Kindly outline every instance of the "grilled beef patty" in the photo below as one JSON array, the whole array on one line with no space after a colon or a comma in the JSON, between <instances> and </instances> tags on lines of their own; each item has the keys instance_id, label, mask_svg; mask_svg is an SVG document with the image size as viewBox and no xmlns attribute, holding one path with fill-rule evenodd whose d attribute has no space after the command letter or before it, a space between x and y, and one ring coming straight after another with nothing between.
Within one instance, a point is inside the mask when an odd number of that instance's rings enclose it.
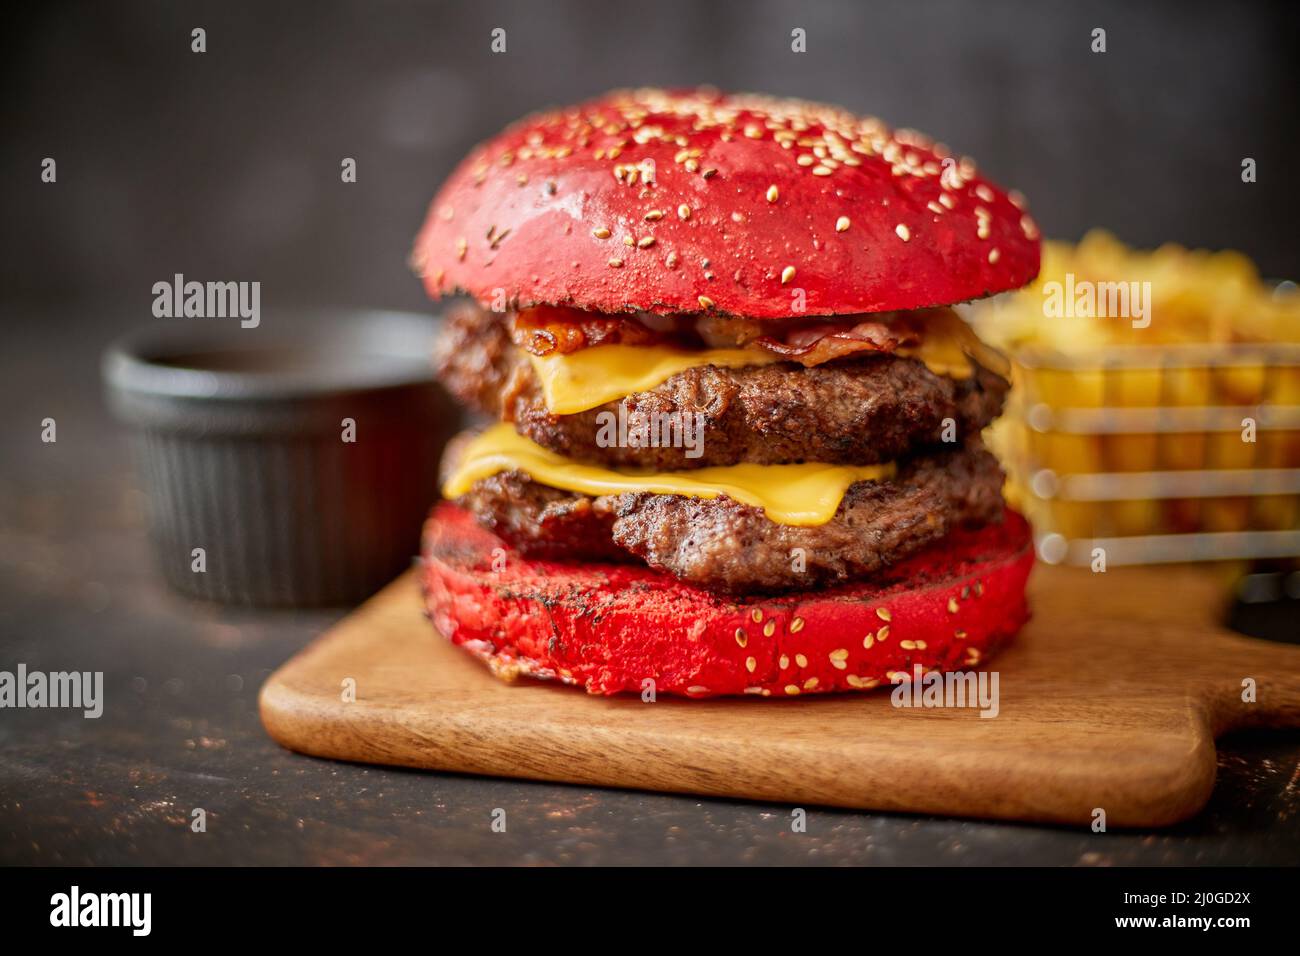
<instances>
[{"instance_id":1,"label":"grilled beef patty","mask_svg":"<svg viewBox=\"0 0 1300 956\"><path fill-rule=\"evenodd\" d=\"M1002 515L1002 472L993 456L975 440L954 451L927 454L903 463L893 480L858 482L849 488L833 520L814 528L775 524L759 509L725 497L710 499L643 493L593 497L541 485L519 471L505 472L478 482L457 502L526 555L559 559L610 561L637 558L700 587L733 593L769 592L809 588L863 578L934 541L961 524L987 523Z\"/></svg>"},{"instance_id":2,"label":"grilled beef patty","mask_svg":"<svg viewBox=\"0 0 1300 956\"><path fill-rule=\"evenodd\" d=\"M942 447L944 419L954 419L958 440L977 433L1001 413L1008 386L1006 379L978 365L973 376L962 381L934 374L919 360L886 354L842 359L807 368L792 362L730 369L707 366L682 371L655 388L574 415L553 415L548 411L528 357L512 343L503 315L465 307L449 314L437 360L442 381L459 400L491 416L514 422L517 431L539 444L574 459L615 467L672 470L747 462L764 464L815 461L842 464L871 464L899 459L920 449ZM617 414L622 405L630 430L663 414L705 416L701 456L688 459L683 448L600 447L597 443L601 412Z\"/></svg>"}]
</instances>

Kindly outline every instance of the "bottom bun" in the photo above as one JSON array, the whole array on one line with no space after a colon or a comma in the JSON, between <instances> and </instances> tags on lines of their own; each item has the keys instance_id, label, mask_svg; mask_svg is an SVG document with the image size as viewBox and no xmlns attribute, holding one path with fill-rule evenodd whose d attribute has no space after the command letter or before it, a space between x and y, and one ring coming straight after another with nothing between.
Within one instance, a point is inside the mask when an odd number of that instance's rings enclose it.
<instances>
[{"instance_id":1,"label":"bottom bun","mask_svg":"<svg viewBox=\"0 0 1300 956\"><path fill-rule=\"evenodd\" d=\"M871 580L824 590L738 599L709 592L642 565L579 563L524 559L455 505L440 504L425 525L423 579L429 616L442 635L484 660L498 677L557 679L599 694L656 692L700 697L743 694L783 696L869 689L912 677L915 667L948 671L977 667L1014 634L1029 616L1023 591L1034 558L1029 527L1020 515L1008 509L1001 523L956 532Z\"/></svg>"}]
</instances>

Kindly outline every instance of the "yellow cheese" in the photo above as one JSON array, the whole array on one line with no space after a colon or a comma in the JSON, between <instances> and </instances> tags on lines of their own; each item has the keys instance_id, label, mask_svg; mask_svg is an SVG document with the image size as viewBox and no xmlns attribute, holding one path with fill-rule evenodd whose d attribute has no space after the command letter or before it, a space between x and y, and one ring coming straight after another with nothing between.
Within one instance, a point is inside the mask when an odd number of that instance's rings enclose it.
<instances>
[{"instance_id":1,"label":"yellow cheese","mask_svg":"<svg viewBox=\"0 0 1300 956\"><path fill-rule=\"evenodd\" d=\"M677 373L698 366L738 367L768 364L781 361L780 357L755 349L719 349L687 350L658 345L636 346L614 344L589 347L572 353L543 356L529 355L540 383L548 410L554 414L574 414L636 393L653 389Z\"/></svg>"},{"instance_id":2,"label":"yellow cheese","mask_svg":"<svg viewBox=\"0 0 1300 956\"><path fill-rule=\"evenodd\" d=\"M466 493L474 483L504 471L520 470L540 483L568 491L595 496L635 492L644 492L710 499L725 495L742 503L763 509L768 518L778 524L805 526L823 525L834 516L848 487L858 481L887 479L895 473L894 463L866 466L846 466L816 463L771 465L743 464L674 472L619 471L573 461L542 447L520 435L509 424L497 423L471 441L465 448L457 465L442 489L445 497L454 499Z\"/></svg>"},{"instance_id":3,"label":"yellow cheese","mask_svg":"<svg viewBox=\"0 0 1300 956\"><path fill-rule=\"evenodd\" d=\"M935 375L944 376L958 380L963 380L972 376L973 370L964 343L952 338L944 337L928 337L916 346L900 346L895 353L900 356L914 358L920 361Z\"/></svg>"},{"instance_id":4,"label":"yellow cheese","mask_svg":"<svg viewBox=\"0 0 1300 956\"><path fill-rule=\"evenodd\" d=\"M575 414L636 393L651 390L681 371L707 365L729 368L764 365L784 360L779 356L758 348L726 348L691 350L659 345L613 345L587 347L572 353L541 356L529 354L549 412L559 415ZM975 357L982 365L1006 375L1005 359L982 343L960 317L948 310L938 310L925 317L925 334L917 345L899 347L897 355L919 359L935 374L963 380L974 374L969 356Z\"/></svg>"},{"instance_id":5,"label":"yellow cheese","mask_svg":"<svg viewBox=\"0 0 1300 956\"><path fill-rule=\"evenodd\" d=\"M899 347L897 355L914 358L922 362L932 373L960 380L971 377L974 373L971 358L988 369L1004 376L1009 375L1010 367L1005 357L982 342L968 323L949 308L930 311L924 318L924 331L919 344Z\"/></svg>"}]
</instances>

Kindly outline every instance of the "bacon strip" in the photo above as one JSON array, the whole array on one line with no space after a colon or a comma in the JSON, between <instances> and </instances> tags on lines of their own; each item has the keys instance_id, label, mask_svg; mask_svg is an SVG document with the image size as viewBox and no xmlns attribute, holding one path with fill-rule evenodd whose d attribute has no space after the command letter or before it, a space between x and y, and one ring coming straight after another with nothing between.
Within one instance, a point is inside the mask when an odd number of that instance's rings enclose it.
<instances>
[{"instance_id":1,"label":"bacon strip","mask_svg":"<svg viewBox=\"0 0 1300 956\"><path fill-rule=\"evenodd\" d=\"M651 345L665 340L665 334L648 327L634 314L613 316L554 306L540 306L512 314L510 325L512 338L516 345L535 355L542 356L554 353L569 354L584 348L605 344Z\"/></svg>"},{"instance_id":2,"label":"bacon strip","mask_svg":"<svg viewBox=\"0 0 1300 956\"><path fill-rule=\"evenodd\" d=\"M806 320L754 320L737 317L680 315L667 317L647 314L605 315L551 305L527 309L510 315L512 341L519 347L535 355L570 354L581 349L606 344L648 345L673 344L688 348L754 348L809 367L861 352L889 354L914 348L928 335L954 337L975 354L983 350L973 332L952 310L944 308L833 318L810 323Z\"/></svg>"}]
</instances>

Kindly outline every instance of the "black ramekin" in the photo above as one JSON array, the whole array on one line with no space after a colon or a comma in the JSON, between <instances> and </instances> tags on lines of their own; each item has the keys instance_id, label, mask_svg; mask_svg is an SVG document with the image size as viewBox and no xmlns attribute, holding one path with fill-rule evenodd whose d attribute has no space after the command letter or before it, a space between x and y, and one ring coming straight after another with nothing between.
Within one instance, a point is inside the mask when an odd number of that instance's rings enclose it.
<instances>
[{"instance_id":1,"label":"black ramekin","mask_svg":"<svg viewBox=\"0 0 1300 956\"><path fill-rule=\"evenodd\" d=\"M459 412L435 381L430 361L437 321L426 316L377 310L268 314L255 329L230 319L175 319L125 337L109 348L102 363L111 408L131 428L138 470L149 501L151 529L167 581L186 594L223 602L263 606L307 606L355 603L408 565L417 552L422 519L437 496L438 461L445 442L458 426ZM353 441L346 441L347 419L354 423Z\"/></svg>"}]
</instances>

